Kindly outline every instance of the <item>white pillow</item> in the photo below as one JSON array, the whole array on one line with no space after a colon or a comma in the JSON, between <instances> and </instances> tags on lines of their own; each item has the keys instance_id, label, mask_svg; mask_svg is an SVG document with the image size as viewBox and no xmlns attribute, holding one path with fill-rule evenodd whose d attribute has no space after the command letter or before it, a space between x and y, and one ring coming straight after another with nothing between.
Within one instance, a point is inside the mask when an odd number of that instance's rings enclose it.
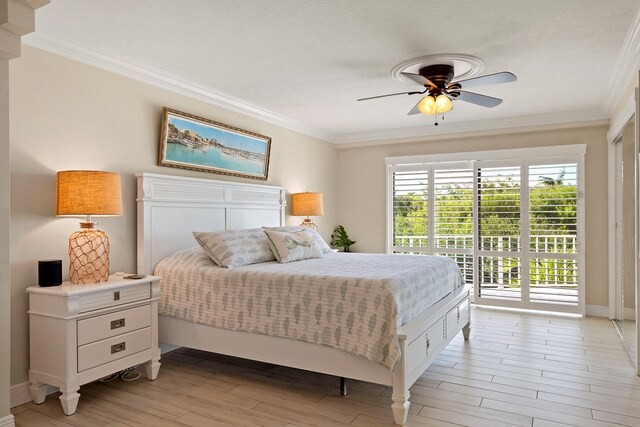
<instances>
[{"instance_id":1,"label":"white pillow","mask_svg":"<svg viewBox=\"0 0 640 427\"><path fill-rule=\"evenodd\" d=\"M266 230L278 231L283 232L294 232L307 230L311 234L323 253L331 253L332 251L331 247L326 243L320 234L316 231L308 227L294 226L286 226L282 227L262 227Z\"/></svg>"},{"instance_id":2,"label":"white pillow","mask_svg":"<svg viewBox=\"0 0 640 427\"><path fill-rule=\"evenodd\" d=\"M262 228L256 228L255 229L233 230L224 230L213 232L193 232L195 239L209 257L220 267L231 268L252 264L275 260L274 255L269 245L269 239Z\"/></svg>"},{"instance_id":3,"label":"white pillow","mask_svg":"<svg viewBox=\"0 0 640 427\"><path fill-rule=\"evenodd\" d=\"M304 230L292 232L285 232L270 230L265 230L271 244L271 248L277 260L281 263L285 263L307 259L315 258L319 258L323 256L322 251L315 240L312 234L308 232L310 230Z\"/></svg>"}]
</instances>

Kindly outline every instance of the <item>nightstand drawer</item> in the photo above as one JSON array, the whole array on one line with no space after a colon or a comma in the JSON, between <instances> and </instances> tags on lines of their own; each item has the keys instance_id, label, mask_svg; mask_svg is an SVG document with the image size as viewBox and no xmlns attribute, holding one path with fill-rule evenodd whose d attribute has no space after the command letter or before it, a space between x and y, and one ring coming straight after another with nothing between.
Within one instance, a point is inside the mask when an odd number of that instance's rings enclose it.
<instances>
[{"instance_id":1,"label":"nightstand drawer","mask_svg":"<svg viewBox=\"0 0 640 427\"><path fill-rule=\"evenodd\" d=\"M86 312L102 308L115 306L121 304L147 299L151 297L150 283L142 283L140 284L114 289L84 294L79 297L80 313Z\"/></svg>"},{"instance_id":2,"label":"nightstand drawer","mask_svg":"<svg viewBox=\"0 0 640 427\"><path fill-rule=\"evenodd\" d=\"M77 335L78 347L87 344L147 327L151 325L151 309L149 304L141 307L125 310L81 320L77 321Z\"/></svg>"},{"instance_id":3,"label":"nightstand drawer","mask_svg":"<svg viewBox=\"0 0 640 427\"><path fill-rule=\"evenodd\" d=\"M151 328L145 328L140 330L117 336L101 341L78 347L78 373L104 364L151 348Z\"/></svg>"}]
</instances>

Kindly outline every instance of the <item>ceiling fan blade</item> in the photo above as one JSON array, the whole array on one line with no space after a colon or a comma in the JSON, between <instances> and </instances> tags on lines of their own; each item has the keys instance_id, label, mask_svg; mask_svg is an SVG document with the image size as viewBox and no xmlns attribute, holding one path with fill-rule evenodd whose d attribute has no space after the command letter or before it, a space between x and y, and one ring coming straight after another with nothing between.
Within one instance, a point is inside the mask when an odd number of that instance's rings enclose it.
<instances>
[{"instance_id":1,"label":"ceiling fan blade","mask_svg":"<svg viewBox=\"0 0 640 427\"><path fill-rule=\"evenodd\" d=\"M499 84L511 82L517 80L517 77L513 73L509 72L500 72L498 73L490 74L482 76L470 78L465 80L461 80L456 82L452 82L450 85L457 83L461 85L461 87L465 89L489 85Z\"/></svg>"},{"instance_id":2,"label":"ceiling fan blade","mask_svg":"<svg viewBox=\"0 0 640 427\"><path fill-rule=\"evenodd\" d=\"M416 91L412 91L410 92L404 92L388 94L370 97L362 98L356 100L358 101L362 101L380 98L406 94L407 95L411 95L420 93L422 92Z\"/></svg>"},{"instance_id":3,"label":"ceiling fan blade","mask_svg":"<svg viewBox=\"0 0 640 427\"><path fill-rule=\"evenodd\" d=\"M411 79L417 83L423 86L427 87L435 87L437 86L430 81L430 80L423 76L419 74L403 72L401 74L406 77Z\"/></svg>"},{"instance_id":4,"label":"ceiling fan blade","mask_svg":"<svg viewBox=\"0 0 640 427\"><path fill-rule=\"evenodd\" d=\"M457 89L450 92L455 99L486 107L491 108L495 107L501 104L503 100L498 98L492 97L485 95L475 93ZM455 96L456 93L459 93L459 96Z\"/></svg>"},{"instance_id":5,"label":"ceiling fan blade","mask_svg":"<svg viewBox=\"0 0 640 427\"><path fill-rule=\"evenodd\" d=\"M422 100L425 98L421 98L418 102L408 113L408 115L413 115L420 114L421 112L418 108L418 106Z\"/></svg>"}]
</instances>

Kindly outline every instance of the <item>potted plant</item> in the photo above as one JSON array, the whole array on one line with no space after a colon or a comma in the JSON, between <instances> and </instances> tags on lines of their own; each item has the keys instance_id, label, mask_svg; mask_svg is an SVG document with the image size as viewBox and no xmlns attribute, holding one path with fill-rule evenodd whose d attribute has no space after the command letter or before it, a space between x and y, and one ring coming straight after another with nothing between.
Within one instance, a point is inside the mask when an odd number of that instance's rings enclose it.
<instances>
[{"instance_id":1,"label":"potted plant","mask_svg":"<svg viewBox=\"0 0 640 427\"><path fill-rule=\"evenodd\" d=\"M335 226L332 236L331 234L332 239L331 244L332 247L337 248L342 247L344 252L350 252L350 246L356 243L356 241L351 240L342 225Z\"/></svg>"}]
</instances>

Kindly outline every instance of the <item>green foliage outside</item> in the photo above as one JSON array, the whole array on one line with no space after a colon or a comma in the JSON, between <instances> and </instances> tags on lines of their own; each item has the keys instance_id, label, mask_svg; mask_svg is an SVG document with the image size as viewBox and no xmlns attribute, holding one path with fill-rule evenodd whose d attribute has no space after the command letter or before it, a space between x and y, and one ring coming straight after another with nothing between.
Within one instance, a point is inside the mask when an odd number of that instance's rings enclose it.
<instances>
[{"instance_id":1,"label":"green foliage outside","mask_svg":"<svg viewBox=\"0 0 640 427\"><path fill-rule=\"evenodd\" d=\"M436 188L435 207L435 237L428 233L428 204L426 191L421 193L411 192L404 195L396 195L394 199L394 246L426 247L429 238L435 238L435 248L473 248L473 190L470 184L450 184ZM529 188L530 220L530 247L532 251L559 253L575 253L577 187L574 183L565 183L563 171L557 178L541 177L539 183ZM520 184L510 178L493 178L481 182L479 205L480 249L487 250L517 251L521 249L520 210ZM576 285L577 281L573 260L531 259L530 272L530 282L532 286ZM518 258L501 258L499 265L496 258L484 257L482 261L482 283L501 283L519 286L520 280ZM451 255L461 264L469 261L469 255ZM467 273L467 280L473 279Z\"/></svg>"}]
</instances>

